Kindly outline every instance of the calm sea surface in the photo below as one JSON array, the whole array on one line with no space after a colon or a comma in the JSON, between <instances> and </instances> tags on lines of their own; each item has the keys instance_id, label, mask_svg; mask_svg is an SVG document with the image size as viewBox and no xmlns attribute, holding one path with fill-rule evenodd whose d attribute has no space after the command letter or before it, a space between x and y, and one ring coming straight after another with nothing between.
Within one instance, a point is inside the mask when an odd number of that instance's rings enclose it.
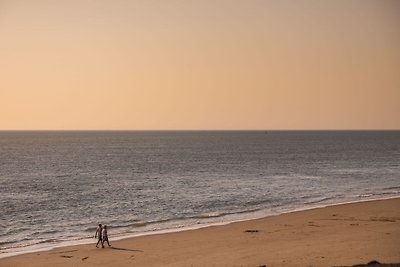
<instances>
[{"instance_id":1,"label":"calm sea surface","mask_svg":"<svg viewBox=\"0 0 400 267\"><path fill-rule=\"evenodd\" d=\"M301 131L285 132L279 131L217 132L0 132L0 258L16 253L75 243L97 242L93 237L97 223L108 224L110 241L123 237L152 233L162 230L178 230L253 218L296 210L347 202L396 197L400 197L400 131Z\"/></svg>"}]
</instances>

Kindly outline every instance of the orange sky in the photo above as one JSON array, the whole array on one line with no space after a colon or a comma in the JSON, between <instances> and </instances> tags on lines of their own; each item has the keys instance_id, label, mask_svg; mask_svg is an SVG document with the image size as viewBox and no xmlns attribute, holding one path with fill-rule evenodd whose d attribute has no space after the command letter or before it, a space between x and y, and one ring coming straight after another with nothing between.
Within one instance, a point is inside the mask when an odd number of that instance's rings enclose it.
<instances>
[{"instance_id":1,"label":"orange sky","mask_svg":"<svg viewBox=\"0 0 400 267\"><path fill-rule=\"evenodd\" d=\"M323 1L299 0L288 1L248 0L115 1L65 0L10 1L0 0L0 130L126 129L131 130L158 129L400 129L400 1L392 0Z\"/></svg>"}]
</instances>

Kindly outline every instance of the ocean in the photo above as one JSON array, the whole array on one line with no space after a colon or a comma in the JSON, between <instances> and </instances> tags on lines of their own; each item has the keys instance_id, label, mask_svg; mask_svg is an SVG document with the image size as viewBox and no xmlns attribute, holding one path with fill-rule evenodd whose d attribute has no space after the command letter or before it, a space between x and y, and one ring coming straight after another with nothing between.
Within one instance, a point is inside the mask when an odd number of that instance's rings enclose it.
<instances>
[{"instance_id":1,"label":"ocean","mask_svg":"<svg viewBox=\"0 0 400 267\"><path fill-rule=\"evenodd\" d=\"M400 131L59 131L2 131L0 135L0 258L18 254L72 244L95 243L94 234L98 223L107 224L110 241L127 237L182 230L257 218L294 211L351 202L400 197Z\"/></svg>"}]
</instances>

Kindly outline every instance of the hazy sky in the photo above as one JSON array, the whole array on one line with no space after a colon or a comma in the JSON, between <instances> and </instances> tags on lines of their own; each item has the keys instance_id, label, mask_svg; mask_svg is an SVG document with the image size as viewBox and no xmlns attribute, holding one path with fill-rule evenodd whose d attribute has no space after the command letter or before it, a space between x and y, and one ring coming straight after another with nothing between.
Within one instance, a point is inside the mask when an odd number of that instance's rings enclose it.
<instances>
[{"instance_id":1,"label":"hazy sky","mask_svg":"<svg viewBox=\"0 0 400 267\"><path fill-rule=\"evenodd\" d=\"M192 0L94 1L84 0L12 1L0 0L0 129L224 129L400 129L400 1L372 0L261 1L255 0Z\"/></svg>"}]
</instances>

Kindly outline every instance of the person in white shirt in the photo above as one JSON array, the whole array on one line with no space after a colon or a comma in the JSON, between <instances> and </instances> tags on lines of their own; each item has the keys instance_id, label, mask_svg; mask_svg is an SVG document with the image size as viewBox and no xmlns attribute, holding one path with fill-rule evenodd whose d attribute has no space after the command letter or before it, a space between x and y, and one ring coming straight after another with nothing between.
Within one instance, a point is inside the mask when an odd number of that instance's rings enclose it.
<instances>
[{"instance_id":1,"label":"person in white shirt","mask_svg":"<svg viewBox=\"0 0 400 267\"><path fill-rule=\"evenodd\" d=\"M98 236L98 240L96 246L98 249L98 244L101 243L102 247L103 248L104 248L102 236L102 226L100 223L96 230L95 237L96 239Z\"/></svg>"}]
</instances>

